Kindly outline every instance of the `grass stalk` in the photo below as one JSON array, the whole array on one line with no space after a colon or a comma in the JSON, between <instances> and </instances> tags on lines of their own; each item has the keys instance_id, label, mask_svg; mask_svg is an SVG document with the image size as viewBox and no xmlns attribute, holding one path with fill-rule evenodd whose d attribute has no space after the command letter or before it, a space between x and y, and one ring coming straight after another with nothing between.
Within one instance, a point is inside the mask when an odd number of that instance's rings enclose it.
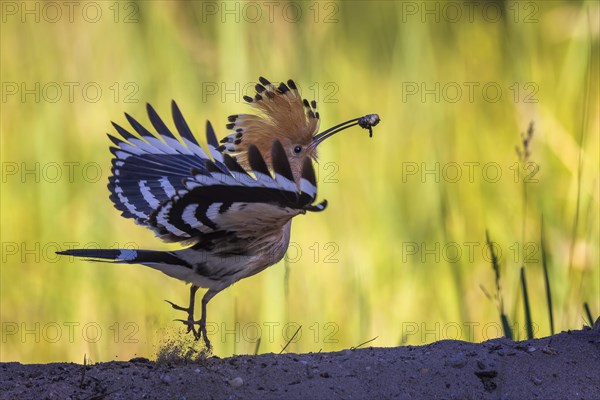
<instances>
[{"instance_id":1,"label":"grass stalk","mask_svg":"<svg viewBox=\"0 0 600 400\"><path fill-rule=\"evenodd\" d=\"M591 80L591 76L590 71L592 67L591 65L593 61L592 56L592 43L590 37L588 44L588 61L585 73L584 101L581 110L582 110L580 131L578 143L579 147L577 174L577 193L574 220L571 235L571 241L569 253L569 273L571 273L573 266L573 261L579 221L581 197L581 184L583 168L583 149L585 137L585 132L587 128L588 116L589 100Z\"/></svg>"},{"instance_id":2,"label":"grass stalk","mask_svg":"<svg viewBox=\"0 0 600 400\"><path fill-rule=\"evenodd\" d=\"M505 337L512 340L513 338L513 334L508 318L504 312L504 307L502 295L501 291L500 276L500 268L498 258L492 243L489 236L489 233L486 229L486 243L490 251L492 267L495 275L496 297L498 304L498 309Z\"/></svg>"},{"instance_id":3,"label":"grass stalk","mask_svg":"<svg viewBox=\"0 0 600 400\"><path fill-rule=\"evenodd\" d=\"M527 336L528 339L533 339L534 335L533 330L533 324L532 322L530 306L528 292L524 266L522 266L520 272L520 277L522 289L524 306L525 326L526 326Z\"/></svg>"},{"instance_id":4,"label":"grass stalk","mask_svg":"<svg viewBox=\"0 0 600 400\"><path fill-rule=\"evenodd\" d=\"M592 316L591 311L587 302L584 302L583 305L585 313L585 315L587 318L589 326L592 327L594 323L594 320Z\"/></svg>"},{"instance_id":5,"label":"grass stalk","mask_svg":"<svg viewBox=\"0 0 600 400\"><path fill-rule=\"evenodd\" d=\"M551 336L555 333L554 327L554 323L553 306L548 267L548 258L544 230L544 219L542 215L541 222L541 250L542 262L544 278L546 298L546 301L548 312Z\"/></svg>"}]
</instances>

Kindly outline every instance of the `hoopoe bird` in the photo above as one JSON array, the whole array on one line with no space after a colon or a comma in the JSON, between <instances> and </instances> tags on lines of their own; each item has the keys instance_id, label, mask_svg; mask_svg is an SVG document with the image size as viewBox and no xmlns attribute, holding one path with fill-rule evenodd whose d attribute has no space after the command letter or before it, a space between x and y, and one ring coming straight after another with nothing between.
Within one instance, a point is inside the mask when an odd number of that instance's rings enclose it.
<instances>
[{"instance_id":1,"label":"hoopoe bird","mask_svg":"<svg viewBox=\"0 0 600 400\"><path fill-rule=\"evenodd\" d=\"M58 253L97 261L144 265L191 284L188 308L167 301L173 308L187 313L187 320L179 319L198 341L201 336L210 351L211 345L206 331L207 304L215 295L239 280L255 275L283 258L290 243L291 218L309 211L322 211L327 205L326 199L316 204L317 182L312 163L316 156L318 145L334 134L356 125L369 130L380 122L379 115L371 114L342 123L318 134L320 117L316 102L302 99L294 80L275 85L261 76L254 97L244 96L244 100L256 109L258 114L230 115L226 127L231 133L218 142L210 120L205 124L209 155L199 145L176 103L172 101L172 115L179 139L172 132L148 103L147 110L150 122L158 134L153 134L127 113L125 117L139 137L113 122L119 136L107 135L113 144L110 149L114 156L108 186L111 200L124 217L152 230L159 238L169 242L178 242L189 247L174 251L115 249L72 249ZM195 296L199 288L208 288L202 299L200 320L194 320Z\"/></svg>"}]
</instances>

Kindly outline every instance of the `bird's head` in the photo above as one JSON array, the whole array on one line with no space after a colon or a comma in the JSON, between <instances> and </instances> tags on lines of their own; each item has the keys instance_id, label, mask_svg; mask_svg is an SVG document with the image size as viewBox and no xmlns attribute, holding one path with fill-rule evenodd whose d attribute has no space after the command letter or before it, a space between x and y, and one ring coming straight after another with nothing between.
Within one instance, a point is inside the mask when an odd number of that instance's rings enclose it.
<instances>
[{"instance_id":1,"label":"bird's head","mask_svg":"<svg viewBox=\"0 0 600 400\"><path fill-rule=\"evenodd\" d=\"M258 110L258 114L241 114L229 116L227 128L233 132L224 138L220 150L235 157L241 165L248 167L247 155L248 147L253 144L258 148L268 164L270 164L271 148L274 140L279 140L286 151L295 178L299 179L305 158L316 159L318 145L334 134L352 126L357 125L369 130L379 123L379 117L375 114L371 114L345 122L319 133L320 114L317 110L317 104L314 100L310 102L301 98L296 85L293 80L288 80L287 84L282 82L277 87L262 76L256 86L256 93L254 97L244 96L245 100Z\"/></svg>"}]
</instances>

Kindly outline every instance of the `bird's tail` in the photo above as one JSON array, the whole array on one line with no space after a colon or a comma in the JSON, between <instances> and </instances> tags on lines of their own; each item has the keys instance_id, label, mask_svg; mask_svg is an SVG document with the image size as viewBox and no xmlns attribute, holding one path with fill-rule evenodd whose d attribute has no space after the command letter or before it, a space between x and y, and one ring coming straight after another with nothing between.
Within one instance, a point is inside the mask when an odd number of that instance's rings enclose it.
<instances>
[{"instance_id":1,"label":"bird's tail","mask_svg":"<svg viewBox=\"0 0 600 400\"><path fill-rule=\"evenodd\" d=\"M167 275L201 287L210 287L214 282L209 276L211 272L205 268L205 264L199 261L194 264L189 263L182 255L187 249L172 252L166 251L119 249L73 249L57 252L57 254L84 258L89 261L108 262L126 264L140 264L160 271ZM197 260L201 259L197 256Z\"/></svg>"},{"instance_id":2,"label":"bird's tail","mask_svg":"<svg viewBox=\"0 0 600 400\"><path fill-rule=\"evenodd\" d=\"M56 254L85 258L91 261L98 261L107 262L140 264L147 263L159 263L171 261L175 261L171 259L170 253L158 251L146 250L118 249L69 249L71 250L60 251Z\"/></svg>"}]
</instances>

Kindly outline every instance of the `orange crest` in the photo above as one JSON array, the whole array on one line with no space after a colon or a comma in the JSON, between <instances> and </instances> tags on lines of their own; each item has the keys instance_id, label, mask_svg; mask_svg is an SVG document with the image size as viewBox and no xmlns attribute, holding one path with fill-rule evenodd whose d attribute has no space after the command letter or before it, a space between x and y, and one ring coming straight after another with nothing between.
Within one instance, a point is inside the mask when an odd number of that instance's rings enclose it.
<instances>
[{"instance_id":1,"label":"orange crest","mask_svg":"<svg viewBox=\"0 0 600 400\"><path fill-rule=\"evenodd\" d=\"M275 139L281 141L292 164L295 164L294 159L305 158L305 156L313 156L314 150L310 145L319 128L319 114L316 109L317 105L314 100L309 103L306 99L302 99L296 85L292 79L288 80L287 85L283 82L276 86L261 76L256 87L256 94L253 98L245 95L243 99L260 112L256 114L246 114L232 115L228 117L229 121L227 128L234 132L221 140L222 146L218 149L233 156L243 165L247 165L247 151L250 144L256 145L266 160L270 163L270 151Z\"/></svg>"}]
</instances>

